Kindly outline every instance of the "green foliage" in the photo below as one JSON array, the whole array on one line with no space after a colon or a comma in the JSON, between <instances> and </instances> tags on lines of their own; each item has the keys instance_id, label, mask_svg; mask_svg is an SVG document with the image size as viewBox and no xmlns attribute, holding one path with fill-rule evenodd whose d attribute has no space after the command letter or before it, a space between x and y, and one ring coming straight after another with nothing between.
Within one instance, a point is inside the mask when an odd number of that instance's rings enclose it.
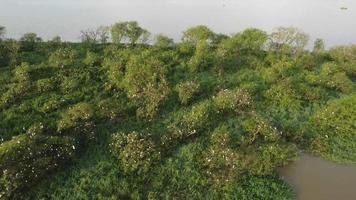
<instances>
[{"instance_id":1,"label":"green foliage","mask_svg":"<svg viewBox=\"0 0 356 200\"><path fill-rule=\"evenodd\" d=\"M234 112L240 112L244 111L252 105L253 103L252 99L248 92L244 90L237 88L238 89L231 90L225 89L218 92L213 98L213 104L218 113L221 112L231 111Z\"/></svg>"},{"instance_id":2,"label":"green foliage","mask_svg":"<svg viewBox=\"0 0 356 200\"><path fill-rule=\"evenodd\" d=\"M82 102L84 103L79 103L71 107L65 112L62 115L61 119L58 123L58 130L61 131L67 129L74 128L84 123L89 121L93 118L94 114L93 110L92 105Z\"/></svg>"},{"instance_id":3,"label":"green foliage","mask_svg":"<svg viewBox=\"0 0 356 200\"><path fill-rule=\"evenodd\" d=\"M75 151L75 143L73 139L68 137L58 137L54 136L38 135L31 130L29 135L21 135L16 137L11 140L0 145L0 189L1 187L0 197L9 198L11 197L16 198L23 198L27 195L23 194L23 189L31 187L35 183L46 177L49 177L51 171L52 172L62 164L73 158Z\"/></svg>"},{"instance_id":4,"label":"green foliage","mask_svg":"<svg viewBox=\"0 0 356 200\"><path fill-rule=\"evenodd\" d=\"M188 67L191 73L192 72L200 72L206 70L210 63L212 58L210 53L208 45L206 42L206 41L201 40L197 42L194 55L192 57L188 62Z\"/></svg>"},{"instance_id":5,"label":"green foliage","mask_svg":"<svg viewBox=\"0 0 356 200\"><path fill-rule=\"evenodd\" d=\"M3 67L8 66L12 66L16 64L17 64L18 57L18 53L20 48L20 45L18 41L9 39L10 40L1 40L1 36L0 38L0 68Z\"/></svg>"},{"instance_id":6,"label":"green foliage","mask_svg":"<svg viewBox=\"0 0 356 200\"><path fill-rule=\"evenodd\" d=\"M1 41L6 33L6 28L5 27L0 25L0 39Z\"/></svg>"},{"instance_id":7,"label":"green foliage","mask_svg":"<svg viewBox=\"0 0 356 200\"><path fill-rule=\"evenodd\" d=\"M49 64L54 67L61 68L68 67L74 64L75 60L75 53L72 49L68 48L60 48L51 54L49 58Z\"/></svg>"},{"instance_id":8,"label":"green foliage","mask_svg":"<svg viewBox=\"0 0 356 200\"><path fill-rule=\"evenodd\" d=\"M246 131L246 135L243 135L240 140L241 144L247 146L253 144L257 142L275 142L279 140L282 134L282 132L277 129L278 128L272 126L270 122L262 117L256 114L253 114L251 118L244 121L243 120L242 126L244 131Z\"/></svg>"},{"instance_id":9,"label":"green foliage","mask_svg":"<svg viewBox=\"0 0 356 200\"><path fill-rule=\"evenodd\" d=\"M193 81L187 81L189 82L184 82L180 83L176 86L176 90L178 93L178 94L180 101L183 105L187 105L194 97L199 91L199 84Z\"/></svg>"},{"instance_id":10,"label":"green foliage","mask_svg":"<svg viewBox=\"0 0 356 200\"><path fill-rule=\"evenodd\" d=\"M98 66L96 65L100 64L99 56L95 53L88 51L87 52L87 53L86 57L83 62L84 62L85 65L90 66Z\"/></svg>"},{"instance_id":11,"label":"green foliage","mask_svg":"<svg viewBox=\"0 0 356 200\"><path fill-rule=\"evenodd\" d=\"M152 54L154 52L146 51L139 55L133 55L127 64L126 69L126 73L123 82L124 87L127 91L129 98L130 98L136 101L140 104L140 108L138 109L137 114L140 117L148 119L152 119L157 114L159 106L163 100L165 100L169 92L168 84L166 78L167 69L161 61Z\"/></svg>"},{"instance_id":12,"label":"green foliage","mask_svg":"<svg viewBox=\"0 0 356 200\"><path fill-rule=\"evenodd\" d=\"M128 21L126 22L119 22L114 24L111 29L111 33L114 44L115 43L129 42L131 45L135 45L140 39L142 43L148 42L147 41L150 35L150 33L146 30L140 27L136 21Z\"/></svg>"},{"instance_id":13,"label":"green foliage","mask_svg":"<svg viewBox=\"0 0 356 200\"><path fill-rule=\"evenodd\" d=\"M268 37L267 33L264 31L258 29L252 28L250 28L245 30L241 33L236 34L233 38L235 41L238 48L247 50L251 50L254 52L256 52L262 50L267 41Z\"/></svg>"},{"instance_id":14,"label":"green foliage","mask_svg":"<svg viewBox=\"0 0 356 200\"><path fill-rule=\"evenodd\" d=\"M191 109L182 113L176 120L167 126L170 132L163 135L161 141L162 146L168 146L177 142L181 140L184 140L195 135L202 132L209 124L212 110L210 101L207 100L193 105Z\"/></svg>"},{"instance_id":15,"label":"green foliage","mask_svg":"<svg viewBox=\"0 0 356 200\"><path fill-rule=\"evenodd\" d=\"M356 45L350 45L346 46L338 46L331 48L329 52L332 58L338 61L343 62L349 62L356 61Z\"/></svg>"},{"instance_id":16,"label":"green foliage","mask_svg":"<svg viewBox=\"0 0 356 200\"><path fill-rule=\"evenodd\" d=\"M129 107L126 102L127 99L122 99L108 98L100 101L97 106L98 107L96 113L95 113L98 117L106 120L110 120L112 122L117 122L124 118L126 114L126 111L128 108Z\"/></svg>"},{"instance_id":17,"label":"green foliage","mask_svg":"<svg viewBox=\"0 0 356 200\"><path fill-rule=\"evenodd\" d=\"M39 37L38 37L36 33L26 33L20 38L21 48L25 51L34 51L35 49L35 48L39 42L42 42L42 39Z\"/></svg>"},{"instance_id":18,"label":"green foliage","mask_svg":"<svg viewBox=\"0 0 356 200\"><path fill-rule=\"evenodd\" d=\"M154 143L149 137L149 134L143 135L136 132L132 132L127 135L123 133L117 133L113 135L111 144L110 145L112 154L117 157L120 161L120 163L125 173L134 173L140 175L147 173L150 169L152 165L160 159L160 152L158 148Z\"/></svg>"},{"instance_id":19,"label":"green foliage","mask_svg":"<svg viewBox=\"0 0 356 200\"><path fill-rule=\"evenodd\" d=\"M314 132L314 140L311 146L312 150L316 153L318 153L327 158L341 162L345 162L356 163L356 145L354 141L356 140L356 128L355 124L356 118L356 95L353 94L331 101L326 107L315 113L312 117L310 122Z\"/></svg>"},{"instance_id":20,"label":"green foliage","mask_svg":"<svg viewBox=\"0 0 356 200\"><path fill-rule=\"evenodd\" d=\"M211 42L213 38L214 34L209 28L203 25L201 25L197 26L191 27L186 30L183 32L182 41L185 42L189 43L196 44L200 41L209 42Z\"/></svg>"},{"instance_id":21,"label":"green foliage","mask_svg":"<svg viewBox=\"0 0 356 200\"><path fill-rule=\"evenodd\" d=\"M309 38L309 36L305 33L301 31L294 27L279 27L274 30L270 36L271 40L271 44L270 45L272 49L278 52L285 53L290 53L294 55L299 55L304 49L308 42Z\"/></svg>"},{"instance_id":22,"label":"green foliage","mask_svg":"<svg viewBox=\"0 0 356 200\"><path fill-rule=\"evenodd\" d=\"M210 141L211 145L206 151L203 156L203 164L205 171L206 175L210 178L215 187L222 187L230 184L238 179L241 172L238 162L239 154L236 150L231 147L233 143L230 131L226 125L222 125L215 129L211 136Z\"/></svg>"},{"instance_id":23,"label":"green foliage","mask_svg":"<svg viewBox=\"0 0 356 200\"><path fill-rule=\"evenodd\" d=\"M275 169L279 167L284 166L297 158L297 147L293 144L286 144L270 143L268 144L261 144L257 147L248 147L245 152L245 154L240 157L240 161L242 168L246 169L249 173L253 175L262 176L271 175Z\"/></svg>"},{"instance_id":24,"label":"green foliage","mask_svg":"<svg viewBox=\"0 0 356 200\"><path fill-rule=\"evenodd\" d=\"M48 92L54 90L56 86L56 82L55 79L51 78L43 78L45 79L41 79L36 81L36 85L38 92Z\"/></svg>"},{"instance_id":25,"label":"green foliage","mask_svg":"<svg viewBox=\"0 0 356 200\"><path fill-rule=\"evenodd\" d=\"M325 51L325 47L324 40L319 38L314 41L313 53L318 53L316 54L321 53L324 51Z\"/></svg>"},{"instance_id":26,"label":"green foliage","mask_svg":"<svg viewBox=\"0 0 356 200\"><path fill-rule=\"evenodd\" d=\"M174 47L175 43L174 45L174 41L173 39L168 37L161 34L159 34L155 36L154 41L154 45L160 48L170 48Z\"/></svg>"},{"instance_id":27,"label":"green foliage","mask_svg":"<svg viewBox=\"0 0 356 200\"><path fill-rule=\"evenodd\" d=\"M31 33L19 41L1 38L0 50L0 199L293 199L292 191L276 174L276 169L295 159L299 151L309 152L340 162L355 163L355 81L356 75L354 46L343 46L325 50L320 40L316 41L314 53L304 49L308 36L295 28L281 28L270 35L271 43L267 43L267 33L258 29L250 28L230 36L215 34L205 26L192 27L183 33L183 42L175 44L172 39L158 35L154 44L147 43L148 33L135 22L122 22L112 26L113 45L108 43L108 27L82 31L83 43L62 42L59 37L44 43Z\"/></svg>"}]
</instances>

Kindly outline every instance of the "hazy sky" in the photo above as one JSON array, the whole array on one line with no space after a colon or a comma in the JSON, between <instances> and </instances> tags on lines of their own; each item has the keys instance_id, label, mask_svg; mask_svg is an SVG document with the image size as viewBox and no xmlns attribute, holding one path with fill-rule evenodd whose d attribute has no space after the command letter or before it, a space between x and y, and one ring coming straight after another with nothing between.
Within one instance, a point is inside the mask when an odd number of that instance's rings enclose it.
<instances>
[{"instance_id":1,"label":"hazy sky","mask_svg":"<svg viewBox=\"0 0 356 200\"><path fill-rule=\"evenodd\" d=\"M295 26L310 34L312 39L318 37L325 38L327 45L356 43L356 0L0 0L0 25L7 26L7 36L17 38L26 32L35 32L45 39L51 38L56 35L60 35L64 40L79 40L80 30L96 27L100 25L110 25L117 21L130 20L137 20L145 28L154 33L163 33L178 40L183 30L192 25L205 24L216 32L230 33L237 32L249 27L255 27L263 29L269 32L276 26ZM349 10L341 10L340 7L347 7Z\"/></svg>"}]
</instances>

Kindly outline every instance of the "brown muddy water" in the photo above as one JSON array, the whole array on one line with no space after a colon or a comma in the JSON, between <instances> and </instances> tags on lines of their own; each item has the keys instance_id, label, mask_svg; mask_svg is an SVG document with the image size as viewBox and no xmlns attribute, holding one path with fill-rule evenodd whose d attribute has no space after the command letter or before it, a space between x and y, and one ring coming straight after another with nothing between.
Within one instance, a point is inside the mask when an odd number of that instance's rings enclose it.
<instances>
[{"instance_id":1,"label":"brown muddy water","mask_svg":"<svg viewBox=\"0 0 356 200\"><path fill-rule=\"evenodd\" d=\"M294 189L298 200L356 200L356 165L342 165L305 154L301 154L299 160L296 161L279 170L279 172L284 178Z\"/></svg>"}]
</instances>

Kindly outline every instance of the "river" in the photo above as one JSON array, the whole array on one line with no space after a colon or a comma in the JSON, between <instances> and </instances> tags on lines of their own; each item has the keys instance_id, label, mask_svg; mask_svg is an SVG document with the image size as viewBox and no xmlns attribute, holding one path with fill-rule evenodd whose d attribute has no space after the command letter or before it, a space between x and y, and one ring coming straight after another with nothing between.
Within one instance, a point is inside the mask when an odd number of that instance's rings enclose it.
<instances>
[{"instance_id":1,"label":"river","mask_svg":"<svg viewBox=\"0 0 356 200\"><path fill-rule=\"evenodd\" d=\"M279 172L284 178L294 189L297 195L297 200L356 200L356 165L342 165L305 154L301 154L300 158L296 161L279 170Z\"/></svg>"}]
</instances>

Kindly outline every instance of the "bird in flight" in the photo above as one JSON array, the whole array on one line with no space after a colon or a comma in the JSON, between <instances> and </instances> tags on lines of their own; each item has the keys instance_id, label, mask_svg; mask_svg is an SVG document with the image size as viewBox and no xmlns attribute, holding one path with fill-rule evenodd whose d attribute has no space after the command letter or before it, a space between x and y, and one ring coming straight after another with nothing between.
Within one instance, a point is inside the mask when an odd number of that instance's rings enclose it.
<instances>
[{"instance_id":1,"label":"bird in flight","mask_svg":"<svg viewBox=\"0 0 356 200\"><path fill-rule=\"evenodd\" d=\"M348 10L348 8L346 7L340 7L341 10Z\"/></svg>"}]
</instances>

